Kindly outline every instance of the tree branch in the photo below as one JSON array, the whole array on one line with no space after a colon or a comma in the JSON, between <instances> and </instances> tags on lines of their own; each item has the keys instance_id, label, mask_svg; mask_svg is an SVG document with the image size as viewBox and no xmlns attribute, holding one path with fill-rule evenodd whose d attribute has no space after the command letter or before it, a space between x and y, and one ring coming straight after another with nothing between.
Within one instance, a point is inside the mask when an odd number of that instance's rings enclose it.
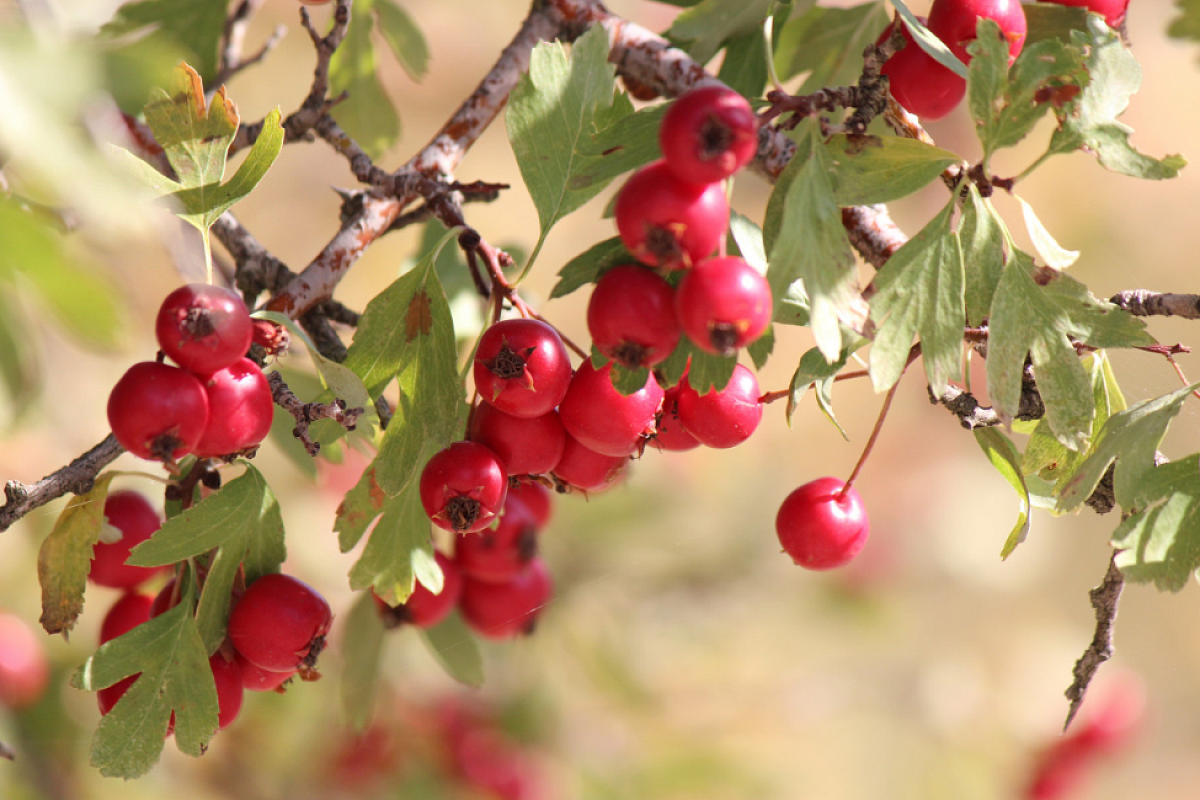
<instances>
[{"instance_id":1,"label":"tree branch","mask_svg":"<svg viewBox=\"0 0 1200 800\"><path fill-rule=\"evenodd\" d=\"M1064 693L1071 704L1064 725L1064 731L1069 727L1081 706L1088 687L1100 665L1113 656L1113 635L1118 606L1125 579L1115 562L1118 551L1114 550L1105 575L1100 585L1090 590L1089 595L1095 613L1096 625L1092 641L1076 663L1073 670L1074 680Z\"/></svg>"},{"instance_id":2,"label":"tree branch","mask_svg":"<svg viewBox=\"0 0 1200 800\"><path fill-rule=\"evenodd\" d=\"M1136 316L1175 316L1187 319L1200 319L1200 294L1158 293L1143 289L1122 291L1109 299L1111 303Z\"/></svg>"},{"instance_id":3,"label":"tree branch","mask_svg":"<svg viewBox=\"0 0 1200 800\"><path fill-rule=\"evenodd\" d=\"M67 494L85 494L92 489L96 475L125 451L111 434L100 443L70 463L33 484L26 484L13 480L7 482L4 489L6 503L0 507L0 532L5 531L20 518L32 510Z\"/></svg>"}]
</instances>

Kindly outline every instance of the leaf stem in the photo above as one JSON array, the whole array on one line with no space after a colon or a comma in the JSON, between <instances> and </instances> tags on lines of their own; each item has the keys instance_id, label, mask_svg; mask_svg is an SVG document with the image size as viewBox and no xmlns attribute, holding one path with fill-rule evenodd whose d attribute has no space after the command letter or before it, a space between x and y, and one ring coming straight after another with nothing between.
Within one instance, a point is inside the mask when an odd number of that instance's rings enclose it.
<instances>
[{"instance_id":1,"label":"leaf stem","mask_svg":"<svg viewBox=\"0 0 1200 800\"><path fill-rule=\"evenodd\" d=\"M881 410L874 427L863 451L851 474L838 494L839 497L843 497L849 491L864 465L876 442L889 409L900 382L898 380L889 390L884 400Z\"/></svg>"}]
</instances>

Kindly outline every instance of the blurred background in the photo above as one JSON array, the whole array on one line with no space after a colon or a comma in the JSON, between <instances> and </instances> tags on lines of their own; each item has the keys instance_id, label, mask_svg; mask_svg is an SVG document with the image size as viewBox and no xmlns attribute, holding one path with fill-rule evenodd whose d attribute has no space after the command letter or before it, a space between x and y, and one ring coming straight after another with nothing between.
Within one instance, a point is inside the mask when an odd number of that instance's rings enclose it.
<instances>
[{"instance_id":1,"label":"blurred background","mask_svg":"<svg viewBox=\"0 0 1200 800\"><path fill-rule=\"evenodd\" d=\"M532 638L483 645L487 683L475 691L448 679L412 630L388 635L378 715L364 739L350 731L339 712L340 630L353 599L345 577L357 553L340 554L332 527L335 508L364 465L360 457L304 470L268 441L255 461L281 500L293 573L321 590L339 614L320 682L296 685L285 694L248 695L242 717L198 760L180 755L169 741L161 763L142 780L118 784L87 766L87 745L99 717L94 697L67 687L68 676L95 648L100 618L118 594L90 586L84 615L69 641L42 637L54 666L49 692L37 706L19 713L0 709L0 740L18 749L17 762L0 762L1 800L56 798L380 798L491 797L472 771L519 771L529 798L742 798L794 800L1021 799L1039 754L1060 735L1073 664L1092 638L1093 614L1086 593L1104 576L1115 517L1034 515L1030 538L1004 563L998 555L1018 512L1018 499L948 412L929 403L919 372L904 381L878 443L857 484L871 518L871 540L856 562L834 573L806 573L779 552L772 521L783 496L808 480L852 471L882 401L864 380L838 383L833 400L848 443L807 396L788 427L777 403L752 439L735 450L645 454L618 488L590 498L560 497L541 545L559 589ZM202 279L199 259L165 220L149 236L112 239L100 248L99 276L119 289L123 322L116 345L100 350L29 313L42 381L39 398L20 419L0 423L0 478L32 482L103 439L107 391L131 362L153 356L152 318L162 297L182 281ZM1192 799L1200 778L1200 595L1192 585L1176 596L1132 584L1124 590L1113 661L1102 668L1082 715L1144 692L1145 711L1135 739L1098 765L1069 797ZM1102 298L1122 289L1198 292L1194 259L1200 176L1192 166L1171 182L1147 183L1106 172L1085 154L1057 158L1017 188L1064 247L1083 251L1072 271ZM526 15L525 0L404 0L431 47L430 72L417 84L386 54L379 59L381 82L400 110L402 137L377 163L393 169L421 148L490 67ZM319 143L290 145L236 215L269 250L298 271L337 230L338 188L356 185L343 159ZM1165 37L1170 4L1134 0L1127 25L1145 80L1124 118L1142 152L1195 156L1200 118L1200 49ZM250 52L279 24L289 33L265 62L235 77L227 88L246 121L297 107L308 90L314 56L292 0L269 0L248 35ZM456 177L512 185L495 204L467 206L467 220L491 242L531 250L538 221L499 121L470 152ZM527 285L527 297L572 338L585 342L585 292L545 303L559 266L615 230L601 214L616 185L555 227ZM35 557L64 500L35 512L0 537L0 605L35 625L40 609ZM359 310L416 256L418 229L392 234L372 247L342 283L338 299ZM1164 359L1143 353L1116 353L1115 370L1130 403L1173 389L1179 380ZM809 340L804 330L781 329L772 362L758 375L764 390L784 389ZM979 154L965 108L928 127L939 145L972 159ZM891 209L904 231L914 234L946 200L940 184ZM612 0L610 9L656 31L667 28L679 8L638 0ZM734 208L760 221L771 187L747 174L735 181ZM1176 457L1200 448L1200 413L1188 403L1168 435ZM59 11L84 29L108 19L115 2L59 0ZM145 463L123 455L114 487L156 491ZM1155 320L1150 329L1164 343L1196 344L1194 325ZM1002 155L996 173L1019 172L1049 133L1043 124L1031 145ZM1020 242L1024 234L1015 200L995 200ZM1177 359L1191 378L1200 376L1194 356ZM300 350L283 364L307 369ZM312 9L320 26L330 11Z\"/></svg>"}]
</instances>

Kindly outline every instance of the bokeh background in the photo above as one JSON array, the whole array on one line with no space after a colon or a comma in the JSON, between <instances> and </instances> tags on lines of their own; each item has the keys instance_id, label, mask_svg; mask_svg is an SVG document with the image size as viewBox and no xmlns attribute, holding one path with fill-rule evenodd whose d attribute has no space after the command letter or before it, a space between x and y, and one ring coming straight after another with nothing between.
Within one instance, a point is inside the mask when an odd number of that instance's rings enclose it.
<instances>
[{"instance_id":1,"label":"bokeh background","mask_svg":"<svg viewBox=\"0 0 1200 800\"><path fill-rule=\"evenodd\" d=\"M389 636L375 733L352 759L345 752L356 740L339 713L340 626L323 661L325 679L278 694L248 696L242 717L197 761L168 748L152 774L131 784L104 779L87 766L87 745L99 715L93 697L66 687L67 676L94 648L100 619L117 594L90 586L84 616L69 640L45 640L56 670L49 697L29 713L0 712L0 738L21 751L17 763L0 762L0 798L208 798L484 797L451 777L438 742L439 720L471 708L517 744L545 798L744 798L790 800L1019 799L1037 753L1059 735L1072 666L1093 635L1087 592L1105 572L1114 517L1035 515L1029 539L1004 563L998 553L1017 515L1017 498L950 414L930 403L918 372L906 379L858 486L872 519L871 543L852 566L829 575L803 572L781 554L771 526L778 503L792 488L817 477L850 473L881 403L865 380L838 383L834 405L848 443L807 398L788 427L778 403L749 442L733 450L645 455L622 485L601 496L560 498L541 546L559 587L533 638L484 644L487 685L470 691L447 678L411 630ZM103 439L107 391L129 364L152 356L152 314L171 287L200 276L197 256L173 225L163 223L157 236L110 245L100 270L121 292L125 322L119 348L100 352L40 322L28 334L40 352L44 382L40 402L15 424L0 425L0 478L34 481ZM1094 770L1077 798L1191 800L1200 784L1200 593L1192 586L1175 596L1130 584L1123 597L1113 661L1101 669L1092 700L1133 682L1144 689L1146 710L1138 738ZM1018 187L1062 245L1083 251L1073 270L1099 297L1130 288L1197 292L1195 216L1200 204L1200 175L1193 166L1172 182L1150 183L1107 173L1085 154L1057 158ZM432 48L429 75L416 84L384 54L381 77L402 115L403 137L378 163L398 166L427 141L491 65L528 10L525 0L404 0ZM338 200L331 187L355 185L344 161L320 143L288 146L261 186L235 212L260 241L294 270L304 266L336 230ZM1145 79L1126 116L1139 149L1156 156L1197 151L1200 49L1164 36L1173 9L1166 1L1133 0L1127 27ZM255 461L282 501L292 572L321 590L344 620L352 599L345 576L357 554L340 554L332 528L335 507L364 462L320 466L315 480L268 443ZM245 120L296 108L308 89L313 59L293 0L269 0L247 39L253 44L284 24L290 32L270 58L228 84ZM468 220L490 241L531 249L538 222L500 123L471 150L457 177L512 184L497 203L467 207ZM614 230L601 213L615 186L556 227L527 286L543 313L575 340L586 340L584 293L545 303L559 266ZM37 622L36 553L64 502L59 500L0 536L0 606ZM338 298L357 309L395 278L417 246L416 230L393 234L373 246L342 283ZM1130 402L1174 389L1179 379L1159 356L1119 353L1112 359ZM809 339L789 328L759 378L764 390L784 388ZM972 159L979 151L962 108L928 128L939 144ZM912 234L946 201L940 185L893 207L895 219ZM611 9L652 29L664 30L679 9L643 0L612 0ZM1188 403L1170 431L1168 456L1200 448L1200 406ZM749 174L736 180L734 206L760 220L771 187ZM108 18L114 2L62 0L55 7L82 27ZM1165 343L1197 344L1194 324L1154 320L1150 329ZM995 171L1020 171L1037 144L1003 156ZM1019 241L1024 237L1016 201L996 200ZM156 484L132 473L118 483L152 493ZM113 468L142 473L148 466L125 455ZM1178 358L1191 378L1200 374L1193 355ZM284 363L304 369L306 357L299 351Z\"/></svg>"}]
</instances>

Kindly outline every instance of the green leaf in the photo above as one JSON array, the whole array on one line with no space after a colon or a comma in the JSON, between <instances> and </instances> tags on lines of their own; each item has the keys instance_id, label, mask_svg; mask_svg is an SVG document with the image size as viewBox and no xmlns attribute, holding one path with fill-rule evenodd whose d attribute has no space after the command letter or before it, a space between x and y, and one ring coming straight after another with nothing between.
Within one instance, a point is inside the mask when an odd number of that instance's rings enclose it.
<instances>
[{"instance_id":1,"label":"green leaf","mask_svg":"<svg viewBox=\"0 0 1200 800\"><path fill-rule=\"evenodd\" d=\"M155 566L172 564L207 553L215 548L197 610L197 625L209 653L215 652L224 637L230 608L231 592L239 566L243 566L247 584L266 574L278 572L286 556L283 522L278 503L262 475L253 466L247 465L245 473L224 485L219 491L167 521L152 538L134 548L127 563L142 566Z\"/></svg>"},{"instance_id":2,"label":"green leaf","mask_svg":"<svg viewBox=\"0 0 1200 800\"><path fill-rule=\"evenodd\" d=\"M991 306L987 371L989 391L997 411L1011 418L1018 409L1024 360L1030 355L1046 409L1046 417L1056 437L1069 448L1077 451L1091 436L1094 407L1088 377L1076 354L1072 338L1097 347L1128 347L1153 343L1142 322L1106 302L1093 298L1084 285L1064 274L1047 269L1036 270L1029 256L1017 250L1006 264Z\"/></svg>"},{"instance_id":3,"label":"green leaf","mask_svg":"<svg viewBox=\"0 0 1200 800\"><path fill-rule=\"evenodd\" d=\"M773 0L704 0L678 15L667 34L673 39L690 42L687 51L697 62L704 64L712 58L727 40L739 37L757 30L771 11Z\"/></svg>"},{"instance_id":4,"label":"green leaf","mask_svg":"<svg viewBox=\"0 0 1200 800\"><path fill-rule=\"evenodd\" d=\"M622 396L631 395L643 389L646 385L650 377L650 372L648 368L629 369L614 361L610 376L613 385ZM594 349L592 361L597 368L601 368L609 361ZM596 364L596 356L604 359L602 363Z\"/></svg>"},{"instance_id":5,"label":"green leaf","mask_svg":"<svg viewBox=\"0 0 1200 800\"><path fill-rule=\"evenodd\" d=\"M809 94L823 87L852 85L856 83L863 69L863 51L889 23L886 3L868 2L844 8L815 5L802 14L794 15L781 29L775 53L775 67L782 81L807 71L808 75L796 94Z\"/></svg>"},{"instance_id":6,"label":"green leaf","mask_svg":"<svg viewBox=\"0 0 1200 800\"><path fill-rule=\"evenodd\" d=\"M989 461L1018 493L1020 502L1018 518L1001 551L1001 558L1006 559L1025 539L1029 530L1030 497L1024 479L1020 464L1020 455L1011 440L995 427L989 428L977 428L974 432L977 442L983 450Z\"/></svg>"},{"instance_id":7,"label":"green leaf","mask_svg":"<svg viewBox=\"0 0 1200 800\"><path fill-rule=\"evenodd\" d=\"M1014 195L1020 204L1026 227L1036 251L1046 265L1054 269L1061 270L1066 269L1076 261L1080 255L1079 251L1071 251L1061 247L1041 222L1030 204L1018 195Z\"/></svg>"},{"instance_id":8,"label":"green leaf","mask_svg":"<svg viewBox=\"0 0 1200 800\"><path fill-rule=\"evenodd\" d=\"M375 478L374 469L367 467L358 481L345 495L336 512L334 530L339 534L339 547L342 552L347 552L356 546L374 519L380 515L389 500L389 496L380 488Z\"/></svg>"},{"instance_id":9,"label":"green leaf","mask_svg":"<svg viewBox=\"0 0 1200 800\"><path fill-rule=\"evenodd\" d=\"M762 96L768 79L766 45L763 33L759 29L730 40L727 44L724 57L717 78L727 86L745 96L753 98Z\"/></svg>"},{"instance_id":10,"label":"green leaf","mask_svg":"<svg viewBox=\"0 0 1200 800\"><path fill-rule=\"evenodd\" d=\"M1046 2L1029 4L1024 6L1027 28L1025 46L1029 47L1044 40L1057 39L1070 43L1073 31L1086 29L1088 12L1085 8L1069 6Z\"/></svg>"},{"instance_id":11,"label":"green leaf","mask_svg":"<svg viewBox=\"0 0 1200 800\"><path fill-rule=\"evenodd\" d=\"M421 630L421 634L432 654L450 677L459 682L472 687L481 687L484 682L484 671L482 658L476 640L463 621L459 613L455 610L443 621L434 627Z\"/></svg>"},{"instance_id":12,"label":"green leaf","mask_svg":"<svg viewBox=\"0 0 1200 800\"><path fill-rule=\"evenodd\" d=\"M394 606L404 602L413 590L418 567L425 571L428 561L433 561L433 553L430 521L421 503L418 487L415 480L398 495L385 501L380 518L371 532L361 556L351 569L349 575L351 589L357 591L371 589L388 604Z\"/></svg>"},{"instance_id":13,"label":"green leaf","mask_svg":"<svg viewBox=\"0 0 1200 800\"><path fill-rule=\"evenodd\" d=\"M1170 21L1167 31L1167 35L1173 38L1188 40L1194 42L1200 42L1200 0L1175 0L1174 4L1178 15Z\"/></svg>"},{"instance_id":14,"label":"green leaf","mask_svg":"<svg viewBox=\"0 0 1200 800\"><path fill-rule=\"evenodd\" d=\"M1004 249L1004 227L989 199L982 199L976 186L970 184L959 225L959 238L962 249L965 272L965 300L968 323L974 326L981 325L989 314L995 289L1000 280L1005 262Z\"/></svg>"},{"instance_id":15,"label":"green leaf","mask_svg":"<svg viewBox=\"0 0 1200 800\"><path fill-rule=\"evenodd\" d=\"M379 69L371 33L374 26L376 4L387 0L355 0L353 11L345 38L331 58L329 71L330 93L333 97L347 91L348 97L333 108L332 113L335 119L370 157L378 158L399 139L401 129L399 117L391 100L387 95L379 79Z\"/></svg>"},{"instance_id":16,"label":"green leaf","mask_svg":"<svg viewBox=\"0 0 1200 800\"><path fill-rule=\"evenodd\" d=\"M946 168L963 160L955 154L914 139L891 136L853 136L839 134L831 137L826 145L835 170L835 197L838 205L845 207L891 202L914 193L939 178Z\"/></svg>"},{"instance_id":17,"label":"green leaf","mask_svg":"<svg viewBox=\"0 0 1200 800\"><path fill-rule=\"evenodd\" d=\"M585 285L596 282L608 269L622 264L637 263L633 257L624 246L618 236L597 243L565 264L558 274L559 279L550 293L550 299L566 296Z\"/></svg>"},{"instance_id":18,"label":"green leaf","mask_svg":"<svg viewBox=\"0 0 1200 800\"><path fill-rule=\"evenodd\" d=\"M967 67L950 51L948 47L921 22L907 7L903 0L890 0L892 4L912 35L916 43L933 58L956 74L965 79L968 75Z\"/></svg>"},{"instance_id":19,"label":"green leaf","mask_svg":"<svg viewBox=\"0 0 1200 800\"><path fill-rule=\"evenodd\" d=\"M618 94L610 111L597 114L594 129L578 142L578 157L572 165L567 187L573 192L592 192L588 199L619 175L642 166L662 156L658 141L658 131L669 104L659 104L634 112L628 95Z\"/></svg>"},{"instance_id":20,"label":"green leaf","mask_svg":"<svg viewBox=\"0 0 1200 800\"><path fill-rule=\"evenodd\" d=\"M1139 493L1145 505L1124 519L1114 533L1111 544L1119 550L1114 561L1128 579L1141 583L1153 582L1161 590L1177 592L1186 586L1190 577L1200 569L1200 457L1192 455L1181 461L1170 463L1148 470L1141 480Z\"/></svg>"},{"instance_id":21,"label":"green leaf","mask_svg":"<svg viewBox=\"0 0 1200 800\"><path fill-rule=\"evenodd\" d=\"M172 712L175 717L174 739L182 753L199 757L218 728L218 705L215 684L208 654L191 613L191 589L182 603L100 647L74 674L70 683L77 688L92 692L110 686L130 676L140 675L110 712L101 719L92 742L91 762L104 776L131 779L144 775L160 758Z\"/></svg>"},{"instance_id":22,"label":"green leaf","mask_svg":"<svg viewBox=\"0 0 1200 800\"><path fill-rule=\"evenodd\" d=\"M1192 384L1169 394L1141 402L1109 418L1097 436L1091 454L1062 485L1058 507L1059 512L1071 511L1081 506L1095 489L1110 464L1115 460L1114 487L1116 500L1125 510L1130 511L1153 502L1157 498L1151 473L1155 471L1155 453L1171 421L1181 410L1183 402L1200 384Z\"/></svg>"},{"instance_id":23,"label":"green leaf","mask_svg":"<svg viewBox=\"0 0 1200 800\"><path fill-rule=\"evenodd\" d=\"M737 362L736 356L719 356L707 353L692 347L690 366L687 379L689 384L701 395L706 394L711 390L724 391L730 380Z\"/></svg>"},{"instance_id":24,"label":"green leaf","mask_svg":"<svg viewBox=\"0 0 1200 800\"><path fill-rule=\"evenodd\" d=\"M94 548L105 521L103 511L113 473L106 473L97 477L93 487L87 494L74 496L58 517L53 528L39 549L37 567L42 596L41 626L50 634L71 631L83 609L85 591Z\"/></svg>"},{"instance_id":25,"label":"green leaf","mask_svg":"<svg viewBox=\"0 0 1200 800\"><path fill-rule=\"evenodd\" d=\"M814 348L807 351L801 358L790 384L790 391L785 414L789 424L802 399L810 389L814 390L818 406L843 437L849 439L833 414L832 399L832 390L835 376L843 369L850 355L866 343L866 339L860 339L842 352L838 360L834 362L828 362L820 352Z\"/></svg>"},{"instance_id":26,"label":"green leaf","mask_svg":"<svg viewBox=\"0 0 1200 800\"><path fill-rule=\"evenodd\" d=\"M1096 154L1102 166L1110 170L1135 177L1151 179L1174 178L1187 162L1180 155L1169 155L1160 160L1149 157L1136 150L1129 141L1133 129L1118 121L1141 84L1141 70L1135 58L1099 17L1088 15L1088 35L1076 34L1081 46L1088 45L1090 54L1085 67L1090 78L1079 97L1058 112L1060 124L1052 136L1048 154L1070 152L1083 148Z\"/></svg>"},{"instance_id":27,"label":"green leaf","mask_svg":"<svg viewBox=\"0 0 1200 800\"><path fill-rule=\"evenodd\" d=\"M358 733L365 730L373 717L377 700L385 630L370 592L361 592L351 608L343 629L342 642L343 669L339 686L343 710L351 729Z\"/></svg>"},{"instance_id":28,"label":"green leaf","mask_svg":"<svg viewBox=\"0 0 1200 800\"><path fill-rule=\"evenodd\" d=\"M795 280L802 279L811 306L809 323L818 347L828 360L836 359L842 348L842 324L853 330L860 330L869 310L860 295L854 258L841 219L841 210L834 196L832 159L823 144L818 126L813 120L807 120L798 127L797 149L773 191L764 224L764 239L771 257L767 277L776 303L775 318L780 322L780 304Z\"/></svg>"},{"instance_id":29,"label":"green leaf","mask_svg":"<svg viewBox=\"0 0 1200 800\"><path fill-rule=\"evenodd\" d=\"M228 7L226 0L143 0L120 5L113 19L101 28L100 36L124 40L134 44L153 44L156 50L175 53L195 66L204 81L211 81L217 77L220 48L225 26Z\"/></svg>"},{"instance_id":30,"label":"green leaf","mask_svg":"<svg viewBox=\"0 0 1200 800\"><path fill-rule=\"evenodd\" d=\"M952 230L951 223L956 202L953 198L939 214L889 258L876 277L876 291L870 310L878 328L870 355L870 373L876 392L890 389L903 374L914 336L919 335L922 347L922 359L931 393L937 397L945 392L951 380L961 373L963 328L965 320L964 273L963 257L957 233Z\"/></svg>"},{"instance_id":31,"label":"green leaf","mask_svg":"<svg viewBox=\"0 0 1200 800\"><path fill-rule=\"evenodd\" d=\"M730 218L729 233L734 246L730 248L733 253L740 256L761 274L766 274L768 266L762 231L757 224L744 215L734 211Z\"/></svg>"},{"instance_id":32,"label":"green leaf","mask_svg":"<svg viewBox=\"0 0 1200 800\"><path fill-rule=\"evenodd\" d=\"M604 156L584 156L582 149L596 132L633 110L627 98L614 105L615 67L608 63L608 39L602 27L595 26L573 44L569 58L562 43L540 43L533 50L528 73L522 76L511 95L506 114L508 136L523 177L539 215L541 242L556 222L602 191L608 180L589 173Z\"/></svg>"},{"instance_id":33,"label":"green leaf","mask_svg":"<svg viewBox=\"0 0 1200 800\"><path fill-rule=\"evenodd\" d=\"M426 75L430 56L428 46L421 31L407 11L391 0L375 0L374 8L381 34L402 67L412 80L419 82Z\"/></svg>"},{"instance_id":34,"label":"green leaf","mask_svg":"<svg viewBox=\"0 0 1200 800\"><path fill-rule=\"evenodd\" d=\"M0 405L0 435L19 424L40 390L42 378L35 350L27 335L31 322L0 292L0 381L7 396L7 405ZM0 239L6 238L0 233Z\"/></svg>"}]
</instances>

